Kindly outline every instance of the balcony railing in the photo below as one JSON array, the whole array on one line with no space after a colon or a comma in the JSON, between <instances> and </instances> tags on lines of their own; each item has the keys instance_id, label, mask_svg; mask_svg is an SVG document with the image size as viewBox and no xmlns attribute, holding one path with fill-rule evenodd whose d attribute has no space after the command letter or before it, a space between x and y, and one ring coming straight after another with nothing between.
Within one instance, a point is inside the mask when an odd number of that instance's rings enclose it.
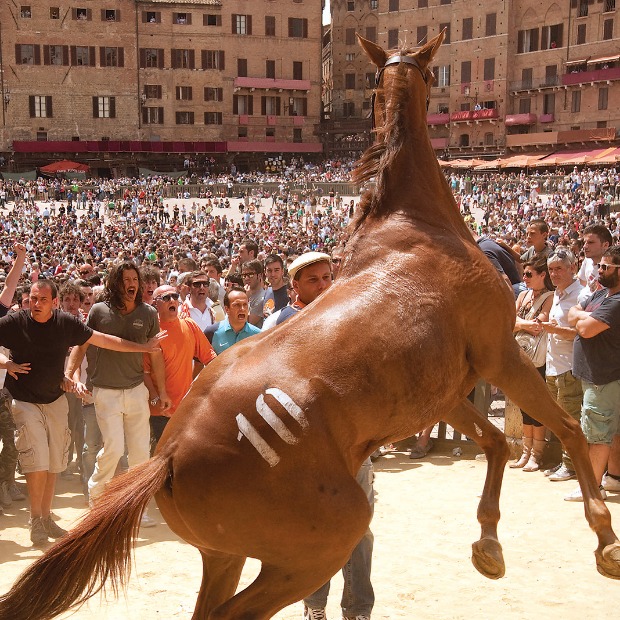
<instances>
[{"instance_id":1,"label":"balcony railing","mask_svg":"<svg viewBox=\"0 0 620 620\"><path fill-rule=\"evenodd\" d=\"M562 85L574 85L591 82L619 80L620 78L620 67L614 67L610 68L587 71L583 71L572 73L567 73L562 76Z\"/></svg>"},{"instance_id":2,"label":"balcony railing","mask_svg":"<svg viewBox=\"0 0 620 620\"><path fill-rule=\"evenodd\" d=\"M547 114L541 114L538 119L540 123L551 123L555 121L554 113L549 113Z\"/></svg>"},{"instance_id":3,"label":"balcony railing","mask_svg":"<svg viewBox=\"0 0 620 620\"><path fill-rule=\"evenodd\" d=\"M514 92L517 91L524 91L536 89L550 88L558 86L561 84L560 76L556 75L554 76L547 76L543 78L521 81L515 81L510 84L510 91Z\"/></svg>"},{"instance_id":4,"label":"balcony railing","mask_svg":"<svg viewBox=\"0 0 620 620\"><path fill-rule=\"evenodd\" d=\"M486 109L470 111L464 111L454 112L450 114L450 120L454 122L458 122L477 121L497 119L499 115L498 111L495 107L491 109Z\"/></svg>"},{"instance_id":5,"label":"balcony railing","mask_svg":"<svg viewBox=\"0 0 620 620\"><path fill-rule=\"evenodd\" d=\"M505 120L505 126L515 126L532 125L536 123L537 119L536 114L530 113L523 113L519 114L506 115Z\"/></svg>"},{"instance_id":6,"label":"balcony railing","mask_svg":"<svg viewBox=\"0 0 620 620\"><path fill-rule=\"evenodd\" d=\"M434 114L427 114L427 125L439 125L448 124L450 121L450 113L436 113Z\"/></svg>"}]
</instances>

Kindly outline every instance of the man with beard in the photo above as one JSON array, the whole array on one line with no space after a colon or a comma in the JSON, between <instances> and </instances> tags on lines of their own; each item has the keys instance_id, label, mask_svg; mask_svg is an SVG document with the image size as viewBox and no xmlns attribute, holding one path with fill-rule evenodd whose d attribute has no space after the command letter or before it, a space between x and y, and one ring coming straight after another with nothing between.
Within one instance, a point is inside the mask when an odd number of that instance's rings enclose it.
<instances>
[{"instance_id":1,"label":"man with beard","mask_svg":"<svg viewBox=\"0 0 620 620\"><path fill-rule=\"evenodd\" d=\"M90 502L94 501L103 493L105 485L113 476L119 461L124 454L127 445L129 467L139 464L149 459L150 434L148 398L149 394L144 382L143 358L141 354L119 354L99 348L96 354L90 378L93 385L93 394L96 416L102 435L103 447L98 453L94 471L88 483ZM120 336L133 342L144 343L160 331L156 309L142 302L143 287L138 267L131 261L124 261L111 268L104 290L104 301L93 305L87 321L88 326L104 333ZM150 353L152 366L152 376L157 387L164 411L171 405L165 387L165 371L161 349ZM72 377L80 365L89 343L83 346L73 348L66 371L68 377ZM143 526L155 525L145 512L142 522ZM80 383L79 394L86 393L86 388Z\"/></svg>"},{"instance_id":2,"label":"man with beard","mask_svg":"<svg viewBox=\"0 0 620 620\"><path fill-rule=\"evenodd\" d=\"M584 394L581 417L581 425L589 445L589 454L596 479L601 483L610 454L610 449L614 436L619 431L620 411L620 276L618 272L620 265L620 246L614 246L605 252L598 266L599 284L605 288L596 292L580 305L573 306L569 312L568 322L578 331L573 353L574 359L574 374L582 380ZM564 499L568 501L583 501L581 490L577 490ZM600 489L605 499L605 491Z\"/></svg>"}]
</instances>

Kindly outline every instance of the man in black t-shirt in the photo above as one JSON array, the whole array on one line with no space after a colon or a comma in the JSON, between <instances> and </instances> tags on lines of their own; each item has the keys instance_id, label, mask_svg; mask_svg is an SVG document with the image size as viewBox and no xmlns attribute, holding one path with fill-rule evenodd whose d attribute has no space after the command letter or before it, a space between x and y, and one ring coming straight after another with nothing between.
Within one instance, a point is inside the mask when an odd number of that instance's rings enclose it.
<instances>
[{"instance_id":1,"label":"man in black t-shirt","mask_svg":"<svg viewBox=\"0 0 620 620\"><path fill-rule=\"evenodd\" d=\"M6 387L13 398L13 414L16 426L16 441L21 469L26 478L31 507L30 533L33 544L44 544L49 537L57 538L67 533L51 519L50 514L57 474L66 468L69 435L68 422L68 407L64 392L77 390L77 386L72 380L64 377L65 359L69 348L87 343L126 352L146 352L157 346L158 338L141 345L94 331L70 315L57 309L57 289L53 282L41 279L34 283L30 295L30 309L10 314L0 320L0 345L10 349L11 359L0 355L0 366L7 369Z\"/></svg>"}]
</instances>

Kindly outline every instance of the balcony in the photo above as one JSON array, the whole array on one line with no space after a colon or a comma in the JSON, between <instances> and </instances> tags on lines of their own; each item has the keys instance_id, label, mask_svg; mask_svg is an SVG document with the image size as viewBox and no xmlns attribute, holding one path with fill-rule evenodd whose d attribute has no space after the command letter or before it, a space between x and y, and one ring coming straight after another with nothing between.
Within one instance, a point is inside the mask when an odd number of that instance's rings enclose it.
<instances>
[{"instance_id":1,"label":"balcony","mask_svg":"<svg viewBox=\"0 0 620 620\"><path fill-rule=\"evenodd\" d=\"M560 76L555 75L553 76L547 76L543 78L521 81L512 82L509 87L510 92L538 90L560 86L561 83Z\"/></svg>"},{"instance_id":2,"label":"balcony","mask_svg":"<svg viewBox=\"0 0 620 620\"><path fill-rule=\"evenodd\" d=\"M449 124L450 120L450 113L437 113L435 114L427 114L427 124L432 126L437 125L445 125Z\"/></svg>"},{"instance_id":3,"label":"balcony","mask_svg":"<svg viewBox=\"0 0 620 620\"><path fill-rule=\"evenodd\" d=\"M541 123L552 123L556 120L555 119L554 113L551 113L547 114L543 114L539 115L538 121Z\"/></svg>"},{"instance_id":4,"label":"balcony","mask_svg":"<svg viewBox=\"0 0 620 620\"><path fill-rule=\"evenodd\" d=\"M562 75L562 85L566 86L605 81L612 81L620 79L620 67L613 67L611 68L590 70L570 72Z\"/></svg>"},{"instance_id":5,"label":"balcony","mask_svg":"<svg viewBox=\"0 0 620 620\"><path fill-rule=\"evenodd\" d=\"M537 120L536 114L530 113L523 113L519 114L506 115L505 120L505 126L515 126L532 125L536 124Z\"/></svg>"},{"instance_id":6,"label":"balcony","mask_svg":"<svg viewBox=\"0 0 620 620\"><path fill-rule=\"evenodd\" d=\"M499 115L498 111L495 107L490 109L486 109L469 111L464 111L454 112L450 114L450 121L455 122L464 122L492 120L497 119Z\"/></svg>"},{"instance_id":7,"label":"balcony","mask_svg":"<svg viewBox=\"0 0 620 620\"><path fill-rule=\"evenodd\" d=\"M242 77L234 77L234 88L244 88L270 90L290 90L311 91L311 80L277 79L267 78Z\"/></svg>"}]
</instances>

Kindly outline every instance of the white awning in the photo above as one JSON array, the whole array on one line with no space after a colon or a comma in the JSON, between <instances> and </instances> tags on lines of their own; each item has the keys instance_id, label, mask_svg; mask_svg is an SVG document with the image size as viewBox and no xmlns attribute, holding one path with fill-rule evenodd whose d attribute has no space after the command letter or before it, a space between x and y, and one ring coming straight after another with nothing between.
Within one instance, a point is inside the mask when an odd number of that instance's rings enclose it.
<instances>
[{"instance_id":1,"label":"white awning","mask_svg":"<svg viewBox=\"0 0 620 620\"><path fill-rule=\"evenodd\" d=\"M595 58L591 58L587 60L587 64L599 64L611 62L614 62L620 59L620 55L613 55L611 56Z\"/></svg>"},{"instance_id":2,"label":"white awning","mask_svg":"<svg viewBox=\"0 0 620 620\"><path fill-rule=\"evenodd\" d=\"M574 60L570 60L565 63L568 66L573 65L577 65L584 64L588 62L588 58L583 58L585 59Z\"/></svg>"}]
</instances>

